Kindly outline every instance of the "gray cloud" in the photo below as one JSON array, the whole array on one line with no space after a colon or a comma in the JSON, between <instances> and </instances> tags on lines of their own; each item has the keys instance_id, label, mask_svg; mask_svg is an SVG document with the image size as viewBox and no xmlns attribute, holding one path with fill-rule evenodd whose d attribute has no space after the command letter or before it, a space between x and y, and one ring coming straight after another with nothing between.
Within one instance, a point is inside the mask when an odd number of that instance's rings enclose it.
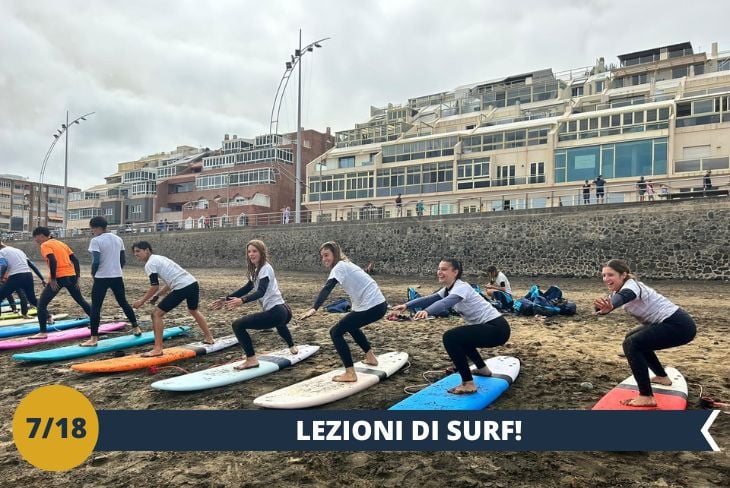
<instances>
[{"instance_id":1,"label":"gray cloud","mask_svg":"<svg viewBox=\"0 0 730 488\"><path fill-rule=\"evenodd\" d=\"M709 50L711 42L719 41L721 50L730 50L730 37L725 33L730 4L705 1L655 1L634 3L609 1L524 1L511 5L503 2L463 1L272 2L234 1L139 1L111 2L6 0L0 4L0 61L4 68L0 76L0 148L0 171L37 179L43 157L68 108L72 117L94 111L94 117L70 130L70 185L86 187L103 182L102 177L115 171L116 164L182 145L218 147L224 132L250 138L268 131L272 103L286 60L298 43L298 29L302 27L304 44L323 37L332 37L322 48L306 55L303 64L303 126L321 129L344 130L368 118L370 104L405 103L408 98L452 89L460 85L541 68L560 70L590 65L601 56L614 63L618 54L683 41L691 41L696 49ZM296 81L293 77L280 113L280 131L296 129ZM51 158L45 181L63 183L63 144L57 145Z\"/></svg>"}]
</instances>

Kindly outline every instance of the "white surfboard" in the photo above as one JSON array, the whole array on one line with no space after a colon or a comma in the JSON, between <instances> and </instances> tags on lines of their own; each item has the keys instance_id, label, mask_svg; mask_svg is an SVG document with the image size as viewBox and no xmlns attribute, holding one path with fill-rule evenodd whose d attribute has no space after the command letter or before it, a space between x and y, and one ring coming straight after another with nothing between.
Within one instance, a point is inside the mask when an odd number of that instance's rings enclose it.
<instances>
[{"instance_id":1,"label":"white surfboard","mask_svg":"<svg viewBox=\"0 0 730 488\"><path fill-rule=\"evenodd\" d=\"M358 378L356 382L337 382L332 380L333 376L344 373L344 367L266 394L255 399L254 404L261 407L281 409L296 409L307 408L322 405L342 399L364 390L376 384L390 376L403 367L408 359L408 354L404 352L390 352L378 356L378 366L370 366L360 362L354 364Z\"/></svg>"},{"instance_id":2,"label":"white surfboard","mask_svg":"<svg viewBox=\"0 0 730 488\"><path fill-rule=\"evenodd\" d=\"M33 316L32 318L28 319L19 318L11 319L5 319L0 321L0 327L6 326L10 326L39 323L37 317ZM54 321L61 320L67 318L69 314L53 314L52 317ZM52 324L49 323L47 327L50 332L52 329Z\"/></svg>"},{"instance_id":3,"label":"white surfboard","mask_svg":"<svg viewBox=\"0 0 730 488\"><path fill-rule=\"evenodd\" d=\"M243 370L236 370L235 366L239 365L242 361L232 363L170 378L152 383L152 388L167 391L196 391L218 387L245 381L272 373L292 366L315 354L321 346L311 345L298 345L298 354L291 354L287 348L258 356L260 367Z\"/></svg>"}]
</instances>

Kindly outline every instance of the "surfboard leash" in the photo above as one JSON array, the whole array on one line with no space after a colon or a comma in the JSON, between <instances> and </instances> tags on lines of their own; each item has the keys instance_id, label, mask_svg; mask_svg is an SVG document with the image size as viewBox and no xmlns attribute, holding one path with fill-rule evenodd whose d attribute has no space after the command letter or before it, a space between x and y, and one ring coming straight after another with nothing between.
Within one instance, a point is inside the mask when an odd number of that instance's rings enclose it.
<instances>
[{"instance_id":1,"label":"surfboard leash","mask_svg":"<svg viewBox=\"0 0 730 488\"><path fill-rule=\"evenodd\" d=\"M148 366L148 370L151 375L156 374L163 370L176 370L180 371L184 374L189 374L189 371L181 367L173 365L163 366L158 366L154 365L149 367Z\"/></svg>"},{"instance_id":2,"label":"surfboard leash","mask_svg":"<svg viewBox=\"0 0 730 488\"><path fill-rule=\"evenodd\" d=\"M718 409L722 412L726 414L730 414L730 403L720 402L711 397L703 395L704 388L702 384L694 383L690 383L691 386L699 387L700 391L699 396L698 406L702 408L709 409Z\"/></svg>"}]
</instances>

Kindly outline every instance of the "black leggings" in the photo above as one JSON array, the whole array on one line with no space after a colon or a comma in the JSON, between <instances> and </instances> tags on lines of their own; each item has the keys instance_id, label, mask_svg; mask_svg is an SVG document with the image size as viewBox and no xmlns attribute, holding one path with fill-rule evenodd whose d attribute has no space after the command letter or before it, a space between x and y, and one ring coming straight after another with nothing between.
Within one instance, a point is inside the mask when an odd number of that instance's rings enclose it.
<instances>
[{"instance_id":1,"label":"black leggings","mask_svg":"<svg viewBox=\"0 0 730 488\"><path fill-rule=\"evenodd\" d=\"M232 325L232 329L244 351L247 357L251 357L255 356L254 346L246 329L257 330L262 330L274 327L290 348L295 346L290 332L287 326L292 317L289 307L283 304L279 304L266 311L252 314L245 316L234 321Z\"/></svg>"},{"instance_id":2,"label":"black leggings","mask_svg":"<svg viewBox=\"0 0 730 488\"><path fill-rule=\"evenodd\" d=\"M463 382L472 381L473 379L468 362L469 358L478 369L485 367L485 363L477 349L483 347L495 347L505 344L510 336L510 328L506 319L501 316L483 324L466 325L453 328L443 333L443 344L461 377Z\"/></svg>"},{"instance_id":3,"label":"black leggings","mask_svg":"<svg viewBox=\"0 0 730 488\"><path fill-rule=\"evenodd\" d=\"M653 395L648 369L652 370L655 375L662 377L667 376L665 371L654 351L670 348L689 343L696 336L696 325L694 321L683 309L679 309L661 323L643 325L629 332L625 337L623 344L623 349L635 379L637 383L640 395L647 396Z\"/></svg>"},{"instance_id":4,"label":"black leggings","mask_svg":"<svg viewBox=\"0 0 730 488\"><path fill-rule=\"evenodd\" d=\"M98 336L98 331L100 323L101 310L107 291L111 289L117 302L124 312L128 320L133 326L137 326L137 319L134 311L127 301L126 296L124 283L122 277L115 277L113 278L94 278L91 294L91 303L90 326L92 336Z\"/></svg>"},{"instance_id":5,"label":"black leggings","mask_svg":"<svg viewBox=\"0 0 730 488\"><path fill-rule=\"evenodd\" d=\"M28 272L26 273L19 273L9 276L7 282L0 287L0 300L7 298L8 302L12 309L15 309L15 303L11 293L16 292L21 300L21 311L22 315L27 315L28 311L28 302L37 307L38 303L35 293L32 273Z\"/></svg>"},{"instance_id":6,"label":"black leggings","mask_svg":"<svg viewBox=\"0 0 730 488\"><path fill-rule=\"evenodd\" d=\"M384 317L387 310L387 303L383 302L365 311L357 312L354 311L349 313L334 326L330 330L330 336L337 352L346 368L353 366L353 362L351 352L344 338L344 333L349 333L362 350L367 353L371 347L366 337L360 328L370 324Z\"/></svg>"},{"instance_id":7,"label":"black leggings","mask_svg":"<svg viewBox=\"0 0 730 488\"><path fill-rule=\"evenodd\" d=\"M42 291L38 306L38 320L40 329L40 333L45 333L48 317L47 307L50 302L58 293L62 288L66 288L71 296L77 304L81 306L87 315L91 316L91 307L82 295L80 290L77 285L78 281L76 276L57 278L58 290L53 290L49 283Z\"/></svg>"}]
</instances>

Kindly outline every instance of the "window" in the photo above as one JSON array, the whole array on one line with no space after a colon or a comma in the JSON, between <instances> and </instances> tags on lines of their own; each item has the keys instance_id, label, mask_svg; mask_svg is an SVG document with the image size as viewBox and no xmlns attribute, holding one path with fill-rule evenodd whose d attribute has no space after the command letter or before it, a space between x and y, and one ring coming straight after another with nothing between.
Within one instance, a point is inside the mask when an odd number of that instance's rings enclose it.
<instances>
[{"instance_id":1,"label":"window","mask_svg":"<svg viewBox=\"0 0 730 488\"><path fill-rule=\"evenodd\" d=\"M544 162L534 162L530 164L530 175L528 181L528 183L532 184L537 183L545 183L545 167Z\"/></svg>"},{"instance_id":2,"label":"window","mask_svg":"<svg viewBox=\"0 0 730 488\"><path fill-rule=\"evenodd\" d=\"M582 86L576 86L571 89L571 96L574 97L578 97L583 96L584 91L584 87Z\"/></svg>"},{"instance_id":3,"label":"window","mask_svg":"<svg viewBox=\"0 0 730 488\"><path fill-rule=\"evenodd\" d=\"M339 160L338 164L338 168L354 168L355 166L355 157L353 156L348 156L346 157L340 157Z\"/></svg>"},{"instance_id":4,"label":"window","mask_svg":"<svg viewBox=\"0 0 730 488\"><path fill-rule=\"evenodd\" d=\"M134 214L142 214L143 210L143 205L141 204L131 205L131 213Z\"/></svg>"},{"instance_id":5,"label":"window","mask_svg":"<svg viewBox=\"0 0 730 488\"><path fill-rule=\"evenodd\" d=\"M595 91L596 93L600 93L603 92L604 88L604 81L599 81L595 82Z\"/></svg>"}]
</instances>

